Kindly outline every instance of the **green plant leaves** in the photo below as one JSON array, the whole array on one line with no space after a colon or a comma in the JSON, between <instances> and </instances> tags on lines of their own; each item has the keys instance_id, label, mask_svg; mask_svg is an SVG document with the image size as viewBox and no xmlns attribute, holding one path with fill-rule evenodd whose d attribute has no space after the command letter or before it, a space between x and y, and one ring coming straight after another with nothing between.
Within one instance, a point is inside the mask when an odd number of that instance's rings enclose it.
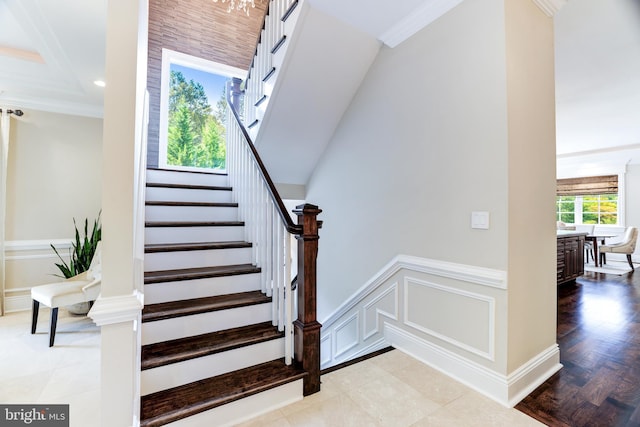
<instances>
[{"instance_id":1,"label":"green plant leaves","mask_svg":"<svg viewBox=\"0 0 640 427\"><path fill-rule=\"evenodd\" d=\"M81 238L76 222L75 218L73 219L75 231L75 240L72 244L72 247L69 251L69 264L65 261L54 246L50 245L60 260L61 264L57 263L55 264L63 275L58 277L70 278L88 270L96 250L98 243L101 239L101 235L100 212L98 218L94 221L91 233L88 232L88 218L84 222L84 237Z\"/></svg>"}]
</instances>

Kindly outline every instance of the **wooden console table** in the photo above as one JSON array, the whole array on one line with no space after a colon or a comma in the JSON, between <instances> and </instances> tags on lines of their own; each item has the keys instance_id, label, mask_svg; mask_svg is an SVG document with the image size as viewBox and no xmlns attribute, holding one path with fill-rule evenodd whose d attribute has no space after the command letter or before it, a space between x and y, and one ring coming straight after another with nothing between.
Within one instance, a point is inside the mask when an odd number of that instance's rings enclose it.
<instances>
[{"instance_id":1,"label":"wooden console table","mask_svg":"<svg viewBox=\"0 0 640 427\"><path fill-rule=\"evenodd\" d=\"M575 281L576 278L584 274L584 245L586 233L582 233L573 231L557 230L557 285L571 281Z\"/></svg>"}]
</instances>

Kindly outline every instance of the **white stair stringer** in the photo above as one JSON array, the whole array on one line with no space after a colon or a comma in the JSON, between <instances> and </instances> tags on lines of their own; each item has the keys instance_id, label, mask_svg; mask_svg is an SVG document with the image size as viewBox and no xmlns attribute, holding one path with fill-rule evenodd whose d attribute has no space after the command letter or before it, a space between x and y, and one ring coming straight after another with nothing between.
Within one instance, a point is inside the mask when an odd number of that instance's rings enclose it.
<instances>
[{"instance_id":1,"label":"white stair stringer","mask_svg":"<svg viewBox=\"0 0 640 427\"><path fill-rule=\"evenodd\" d=\"M142 332L142 345L150 344L213 332L262 322L271 321L271 304L258 304L185 316L176 317L162 320L144 322Z\"/></svg>"},{"instance_id":2,"label":"white stair stringer","mask_svg":"<svg viewBox=\"0 0 640 427\"><path fill-rule=\"evenodd\" d=\"M221 295L239 292L257 291L261 289L259 272L252 274L246 274L190 280L155 283L145 285L145 304L154 304L186 299L190 299Z\"/></svg>"},{"instance_id":3,"label":"white stair stringer","mask_svg":"<svg viewBox=\"0 0 640 427\"><path fill-rule=\"evenodd\" d=\"M245 264L251 263L252 257L252 251L251 247L246 247L242 248L215 249L205 250L179 251L146 253L144 266L145 272L152 271L184 269L214 266Z\"/></svg>"},{"instance_id":4,"label":"white stair stringer","mask_svg":"<svg viewBox=\"0 0 640 427\"><path fill-rule=\"evenodd\" d=\"M142 386L141 395L145 395L170 388L237 370L284 357L284 337L252 345L242 347L180 362L141 371L141 380Z\"/></svg>"}]
</instances>

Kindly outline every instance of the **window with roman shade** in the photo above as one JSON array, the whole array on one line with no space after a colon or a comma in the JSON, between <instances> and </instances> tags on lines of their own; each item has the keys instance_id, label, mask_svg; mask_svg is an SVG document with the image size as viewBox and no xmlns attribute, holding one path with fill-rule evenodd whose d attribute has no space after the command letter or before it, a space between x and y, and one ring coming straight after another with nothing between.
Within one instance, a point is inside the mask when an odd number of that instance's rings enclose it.
<instances>
[{"instance_id":1,"label":"window with roman shade","mask_svg":"<svg viewBox=\"0 0 640 427\"><path fill-rule=\"evenodd\" d=\"M618 175L608 175L606 176L599 176L563 179L557 179L557 205L556 214L558 221L574 224L618 224Z\"/></svg>"}]
</instances>

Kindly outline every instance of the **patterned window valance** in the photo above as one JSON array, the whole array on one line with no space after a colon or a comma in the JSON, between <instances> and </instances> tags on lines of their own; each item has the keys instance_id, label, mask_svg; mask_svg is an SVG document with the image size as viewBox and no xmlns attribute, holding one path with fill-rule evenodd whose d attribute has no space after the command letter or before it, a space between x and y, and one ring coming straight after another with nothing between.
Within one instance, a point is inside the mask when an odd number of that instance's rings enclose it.
<instances>
[{"instance_id":1,"label":"patterned window valance","mask_svg":"<svg viewBox=\"0 0 640 427\"><path fill-rule=\"evenodd\" d=\"M560 179L557 180L557 196L599 195L606 194L618 194L618 175L609 175L607 176L600 176L576 178Z\"/></svg>"}]
</instances>

